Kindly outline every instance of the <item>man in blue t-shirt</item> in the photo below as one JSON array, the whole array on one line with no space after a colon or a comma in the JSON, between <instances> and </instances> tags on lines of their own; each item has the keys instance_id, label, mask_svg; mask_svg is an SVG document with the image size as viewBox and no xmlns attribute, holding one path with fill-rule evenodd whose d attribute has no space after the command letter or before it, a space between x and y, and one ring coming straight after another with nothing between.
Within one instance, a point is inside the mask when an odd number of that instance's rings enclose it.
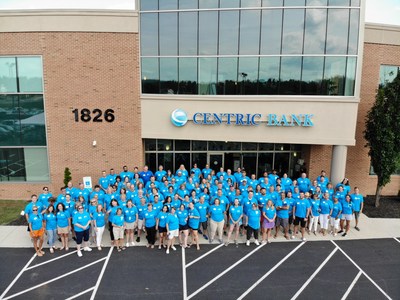
<instances>
[{"instance_id":1,"label":"man in blue t-shirt","mask_svg":"<svg viewBox=\"0 0 400 300\"><path fill-rule=\"evenodd\" d=\"M152 176L154 176L153 172L149 170L147 165L145 165L143 169L143 171L139 172L139 175L140 177L143 181L145 185L149 181Z\"/></svg>"},{"instance_id":2,"label":"man in blue t-shirt","mask_svg":"<svg viewBox=\"0 0 400 300\"><path fill-rule=\"evenodd\" d=\"M295 199L293 210L294 230L294 234L297 232L297 229L300 223L301 230L302 242L306 241L305 236L304 238L306 222L310 213L310 203L305 197L309 198L309 193L300 192L300 198L296 200ZM295 235L292 235L292 239L294 239Z\"/></svg>"},{"instance_id":3,"label":"man in blue t-shirt","mask_svg":"<svg viewBox=\"0 0 400 300\"><path fill-rule=\"evenodd\" d=\"M363 195L362 196L359 192L359 188L357 187L354 188L354 193L349 196L351 196L351 200L353 204L353 208L355 219L355 228L357 231L361 231L360 230L358 226L359 216L363 209L364 204L364 200Z\"/></svg>"}]
</instances>

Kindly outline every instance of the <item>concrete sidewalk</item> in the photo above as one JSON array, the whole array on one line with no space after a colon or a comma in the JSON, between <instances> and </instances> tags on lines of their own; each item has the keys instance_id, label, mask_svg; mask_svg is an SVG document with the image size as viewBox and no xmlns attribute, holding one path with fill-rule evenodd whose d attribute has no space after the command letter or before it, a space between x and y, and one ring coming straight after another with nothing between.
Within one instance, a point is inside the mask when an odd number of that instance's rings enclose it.
<instances>
[{"instance_id":1,"label":"concrete sidewalk","mask_svg":"<svg viewBox=\"0 0 400 300\"><path fill-rule=\"evenodd\" d=\"M400 238L400 218L393 219L369 218L363 214L360 217L359 225L360 231L356 231L354 228L355 221L351 221L351 229L349 233L345 238L340 235L334 237L330 235L323 236L317 233L317 236L306 234L306 239L310 241L325 240L365 239L384 238ZM31 239L27 230L27 226L0 226L0 247L5 248L28 248L32 247ZM109 231L106 229L103 236L103 240L102 244L105 246L110 246L110 238ZM144 234L142 234L140 243L135 244L145 246L147 242ZM290 242L285 239L281 233L278 238L273 240L279 242ZM75 243L71 238L69 244L73 249L76 245ZM240 237L240 244L245 242L245 236ZM204 244L209 242L201 237L200 241ZM299 233L297 237L294 241L298 241L300 237ZM57 241L55 246L59 247L60 243ZM217 243L216 238L214 243ZM224 242L226 238L224 235ZM259 239L261 242L261 235ZM233 242L233 236L231 240Z\"/></svg>"}]
</instances>

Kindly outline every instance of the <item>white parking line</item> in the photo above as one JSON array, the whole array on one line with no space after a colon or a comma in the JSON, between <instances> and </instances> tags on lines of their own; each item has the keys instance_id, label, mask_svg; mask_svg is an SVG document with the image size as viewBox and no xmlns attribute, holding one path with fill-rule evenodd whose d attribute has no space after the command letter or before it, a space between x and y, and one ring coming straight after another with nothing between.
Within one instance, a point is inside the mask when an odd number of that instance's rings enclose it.
<instances>
[{"instance_id":1,"label":"white parking line","mask_svg":"<svg viewBox=\"0 0 400 300\"><path fill-rule=\"evenodd\" d=\"M381 289L378 284L369 277L367 273L362 270L349 256L346 252L345 252L332 240L330 240L349 260L355 265L357 269L363 273L363 275L365 275L378 289L387 299L393 299L387 295L386 292Z\"/></svg>"},{"instance_id":2,"label":"white parking line","mask_svg":"<svg viewBox=\"0 0 400 300\"><path fill-rule=\"evenodd\" d=\"M38 288L42 286L58 280L62 278L66 277L70 275L78 272L89 267L102 261L106 259L106 257L105 257L101 259L100 259L75 270L62 275L47 281L32 287L12 295L5 298L3 299L5 300L13 298L25 293Z\"/></svg>"},{"instance_id":3,"label":"white parking line","mask_svg":"<svg viewBox=\"0 0 400 300\"><path fill-rule=\"evenodd\" d=\"M187 286L186 275L185 254L185 248L182 247L182 268L183 286L183 299L186 300L187 300Z\"/></svg>"},{"instance_id":4,"label":"white parking line","mask_svg":"<svg viewBox=\"0 0 400 300\"><path fill-rule=\"evenodd\" d=\"M347 298L348 296L356 283L361 275L362 275L362 271L359 271L355 278L354 279L345 293L341 299L342 300L348 299Z\"/></svg>"},{"instance_id":5,"label":"white parking line","mask_svg":"<svg viewBox=\"0 0 400 300\"><path fill-rule=\"evenodd\" d=\"M106 260L103 266L97 281L90 299L94 299L98 289L103 276L108 263L114 248L113 246L112 246L109 251L108 256L107 254Z\"/></svg>"},{"instance_id":6,"label":"white parking line","mask_svg":"<svg viewBox=\"0 0 400 300\"><path fill-rule=\"evenodd\" d=\"M55 258L49 260L35 265L30 267L26 268L26 270L29 270L46 264L54 261L65 257L77 252L77 250L73 251L72 251L68 253Z\"/></svg>"},{"instance_id":7,"label":"white parking line","mask_svg":"<svg viewBox=\"0 0 400 300\"><path fill-rule=\"evenodd\" d=\"M234 264L221 273L205 284L203 286L187 297L188 300L190 299L199 293L203 290L221 277L228 272L234 268L243 261L265 246L267 244L264 244L259 246L242 258Z\"/></svg>"},{"instance_id":8,"label":"white parking line","mask_svg":"<svg viewBox=\"0 0 400 300\"><path fill-rule=\"evenodd\" d=\"M190 267L190 266L199 261L205 257L218 249L224 245L222 244L220 244L220 245L207 252L201 256L191 262L186 265L186 268Z\"/></svg>"},{"instance_id":9,"label":"white parking line","mask_svg":"<svg viewBox=\"0 0 400 300\"><path fill-rule=\"evenodd\" d=\"M276 269L284 262L301 247L306 243L300 243L296 248L291 251L288 255L281 260L271 269L258 280L247 290L237 299L240 300L247 296L253 289L257 286L266 278Z\"/></svg>"},{"instance_id":10,"label":"white parking line","mask_svg":"<svg viewBox=\"0 0 400 300\"><path fill-rule=\"evenodd\" d=\"M311 276L303 285L291 299L291 300L295 300L303 291L313 279L325 265L336 252L338 250L337 246L331 253L324 261L316 270Z\"/></svg>"},{"instance_id":11,"label":"white parking line","mask_svg":"<svg viewBox=\"0 0 400 300\"><path fill-rule=\"evenodd\" d=\"M93 290L96 287L92 287L79 293L71 297L67 298L66 299L66 300L70 300L75 299Z\"/></svg>"},{"instance_id":12,"label":"white parking line","mask_svg":"<svg viewBox=\"0 0 400 300\"><path fill-rule=\"evenodd\" d=\"M396 238L394 238L396 241L400 243L400 240Z\"/></svg>"},{"instance_id":13,"label":"white parking line","mask_svg":"<svg viewBox=\"0 0 400 300\"><path fill-rule=\"evenodd\" d=\"M27 263L21 270L19 273L10 284L6 289L0 296L0 299L5 299L3 298L12 287L15 283L25 271L37 255L36 252L32 257Z\"/></svg>"}]
</instances>

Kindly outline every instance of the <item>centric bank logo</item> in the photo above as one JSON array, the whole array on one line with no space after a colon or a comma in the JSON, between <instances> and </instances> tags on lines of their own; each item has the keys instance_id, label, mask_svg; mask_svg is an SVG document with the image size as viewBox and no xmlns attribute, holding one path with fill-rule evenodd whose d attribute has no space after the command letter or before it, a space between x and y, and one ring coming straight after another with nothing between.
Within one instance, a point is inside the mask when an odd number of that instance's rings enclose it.
<instances>
[{"instance_id":1,"label":"centric bank logo","mask_svg":"<svg viewBox=\"0 0 400 300\"><path fill-rule=\"evenodd\" d=\"M171 114L171 120L172 124L178 127L182 127L183 126L187 123L188 119L187 115L185 111L181 109L175 109Z\"/></svg>"}]
</instances>

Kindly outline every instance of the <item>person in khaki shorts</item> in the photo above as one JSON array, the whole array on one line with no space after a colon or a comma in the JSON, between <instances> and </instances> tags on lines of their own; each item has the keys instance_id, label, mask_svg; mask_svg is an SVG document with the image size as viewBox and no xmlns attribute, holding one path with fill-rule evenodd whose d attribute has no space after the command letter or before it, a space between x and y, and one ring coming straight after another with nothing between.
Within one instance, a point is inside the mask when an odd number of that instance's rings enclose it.
<instances>
[{"instance_id":1,"label":"person in khaki shorts","mask_svg":"<svg viewBox=\"0 0 400 300\"><path fill-rule=\"evenodd\" d=\"M119 206L113 218L112 223L113 229L114 239L116 243L117 251L121 253L121 250L125 250L126 248L124 244L124 232L125 228L124 221L124 217L122 213L122 210Z\"/></svg>"}]
</instances>

